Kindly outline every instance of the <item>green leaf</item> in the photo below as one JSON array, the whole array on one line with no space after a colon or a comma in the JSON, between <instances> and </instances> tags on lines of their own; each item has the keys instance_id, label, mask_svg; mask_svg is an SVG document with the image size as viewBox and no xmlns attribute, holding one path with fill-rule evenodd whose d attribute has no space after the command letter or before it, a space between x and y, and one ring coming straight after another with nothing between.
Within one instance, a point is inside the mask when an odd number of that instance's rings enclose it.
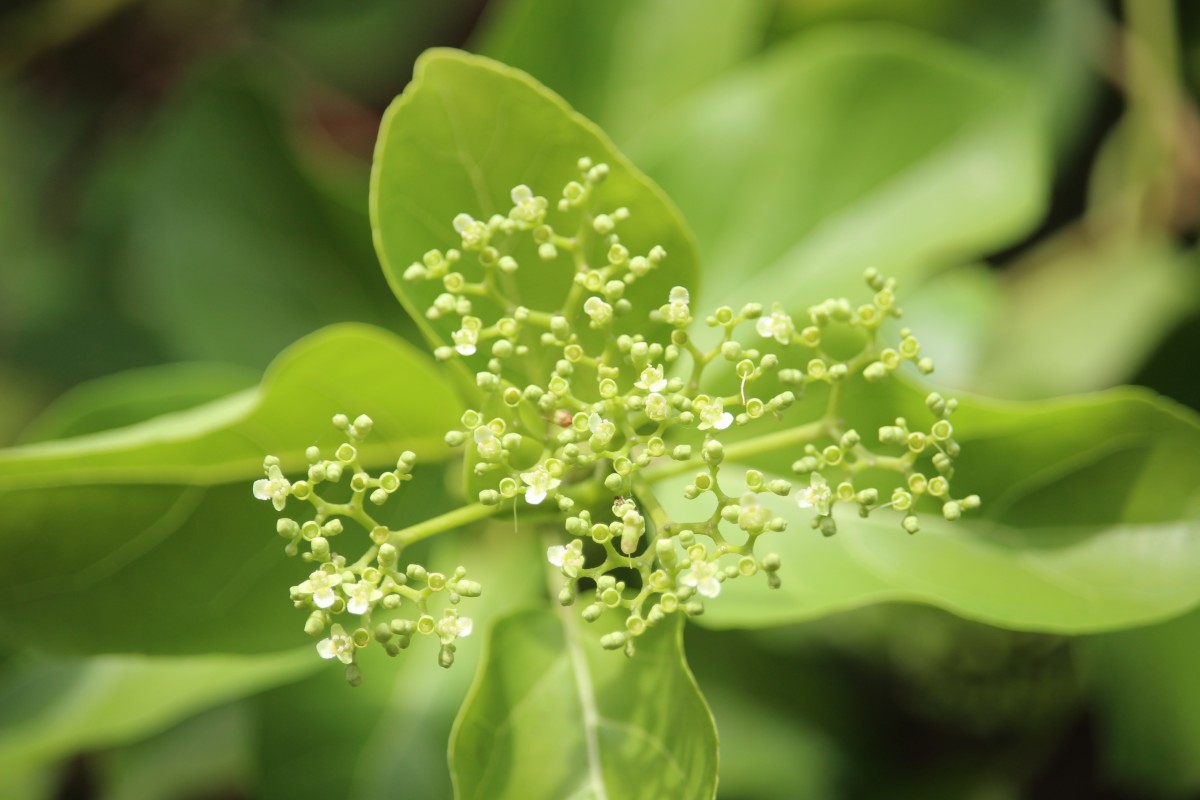
<instances>
[{"instance_id":1,"label":"green leaf","mask_svg":"<svg viewBox=\"0 0 1200 800\"><path fill-rule=\"evenodd\" d=\"M1200 768L1194 755L1200 750L1200 696L1195 689L1195 679L1200 666L1200 613L1194 612L1165 624L1080 640L1079 645L1082 668L1096 701L1106 770L1125 786L1154 791L1154 796L1193 796L1200 787Z\"/></svg>"},{"instance_id":2,"label":"green leaf","mask_svg":"<svg viewBox=\"0 0 1200 800\"><path fill-rule=\"evenodd\" d=\"M353 227L348 226L303 167L290 143L299 137L288 127L278 98L286 97L292 86L280 63L266 58L242 58L223 63L186 83L164 111L139 155L129 235L127 292L136 298L140 316L180 358L238 363L259 369L291 342L325 325L348 320L381 324L397 319L364 235L366 208L361 194ZM367 186L365 170L356 177L362 193Z\"/></svg>"},{"instance_id":3,"label":"green leaf","mask_svg":"<svg viewBox=\"0 0 1200 800\"><path fill-rule=\"evenodd\" d=\"M794 39L710 88L639 141L636 158L678 203L698 235L705 266L705 304L777 301L794 310L847 292L868 265L902 279L980 255L1019 236L1040 218L1048 186L1038 105L1018 80L967 52L934 39L896 29L833 27Z\"/></svg>"},{"instance_id":4,"label":"green leaf","mask_svg":"<svg viewBox=\"0 0 1200 800\"><path fill-rule=\"evenodd\" d=\"M613 0L603 3L565 3L554 0L505 0L490 4L470 49L532 74L598 124L620 144L628 141L683 98L707 85L752 54L761 45L772 5L762 0L744 0L732 3L721 0Z\"/></svg>"},{"instance_id":5,"label":"green leaf","mask_svg":"<svg viewBox=\"0 0 1200 800\"><path fill-rule=\"evenodd\" d=\"M184 363L132 370L93 380L73 388L53 402L22 433L22 442L37 442L75 437L139 423L164 414L185 410L246 389L257 382L258 375L251 369L221 364Z\"/></svg>"},{"instance_id":6,"label":"green leaf","mask_svg":"<svg viewBox=\"0 0 1200 800\"><path fill-rule=\"evenodd\" d=\"M250 481L260 474L263 455L274 452L292 472L305 465L303 448L314 443L329 449L343 438L328 422L334 413L370 413L377 424L359 455L373 467L392 462L406 448L429 462L450 454L439 438L457 420L458 401L434 367L395 335L364 326L335 326L301 341L277 358L258 389L123 429L0 452L0 499L6 511L0 526L0 541L8 558L22 566L0 589L0 639L66 652L260 652L294 647L306 640L285 592L305 568L285 558L274 532L274 508L251 497ZM446 510L441 476L418 473L417 483L381 511L389 523L413 522Z\"/></svg>"},{"instance_id":7,"label":"green leaf","mask_svg":"<svg viewBox=\"0 0 1200 800\"><path fill-rule=\"evenodd\" d=\"M474 620L475 634L458 642L455 663L448 671L437 666L437 644L422 636L397 658L387 658L377 646L361 652L362 685L352 688L346 684L340 665L330 664L309 679L268 692L258 699L261 731L259 786L253 795L264 800L325 796L359 800L387 800L398 797L443 798L452 794L445 755L452 724L483 654L485 635L495 620L543 599L542 561L545 552L529 536L514 540L510 525L494 523L463 536L435 538L427 564L464 565L485 590L480 601L464 601L459 611Z\"/></svg>"},{"instance_id":8,"label":"green leaf","mask_svg":"<svg viewBox=\"0 0 1200 800\"><path fill-rule=\"evenodd\" d=\"M1012 271L1003 285L1004 320L989 329L991 343L980 359L972 389L994 396L1021 398L1043 397L1106 388L1132 378L1145 360L1181 320L1200 309L1200 285L1196 270L1200 257L1196 251L1179 252L1171 244L1153 237L1117 236L1061 242Z\"/></svg>"},{"instance_id":9,"label":"green leaf","mask_svg":"<svg viewBox=\"0 0 1200 800\"><path fill-rule=\"evenodd\" d=\"M510 189L523 183L555 203L566 182L579 178L576 162L583 155L610 164L610 174L597 195L605 210L628 207L632 219L621 228L622 242L634 253L644 253L657 243L669 253L664 265L630 287L626 295L637 309L658 308L674 285L696 286L696 255L689 231L669 199L619 152L596 126L571 110L564 101L522 73L484 58L450 50L430 50L418 61L414 80L388 110L382 122L372 173L371 214L377 252L391 287L434 346L448 345L459 318L428 321L424 313L443 288L435 282L412 283L402 279L403 270L429 250L462 246L451 221L460 212L484 219L512 208ZM541 262L529 241L511 253L520 265L508 295L521 305L545 311L560 309L574 276L565 256L552 263ZM624 332L644 331L650 324L643 313L623 319ZM463 270L469 279L475 280L477 267ZM531 340L533 353L543 353L536 340ZM464 372L458 360L453 369Z\"/></svg>"},{"instance_id":10,"label":"green leaf","mask_svg":"<svg viewBox=\"0 0 1200 800\"><path fill-rule=\"evenodd\" d=\"M460 800L515 798L698 798L715 796L718 743L712 718L683 659L680 622L665 623L639 638L633 658L601 649L597 630L579 620L575 609L525 611L502 621L493 630L485 665L459 717L451 745L451 767Z\"/></svg>"},{"instance_id":11,"label":"green leaf","mask_svg":"<svg viewBox=\"0 0 1200 800\"><path fill-rule=\"evenodd\" d=\"M879 511L866 521L849 512L838 516L839 534L826 539L809 527L812 513L778 498L772 507L789 521L789 530L761 541L760 547L783 555L782 590L770 591L759 579L731 581L698 621L714 627L751 627L786 624L876 602L899 601L933 604L974 620L1008 628L1066 633L1102 631L1150 623L1182 613L1200 601L1200 429L1193 414L1144 392L1127 390L1037 404L1006 404L964 399L954 417L955 437L963 446L954 480L956 495L979 493L984 507L953 524L943 521L935 509L921 515L922 531L911 537L901 530L898 516ZM860 393L844 414L863 435L896 416L925 420L920 394L893 380ZM679 497L684 480L665 485L660 495L679 519L696 516ZM797 452L777 452L750 460L751 465L782 473Z\"/></svg>"},{"instance_id":12,"label":"green leaf","mask_svg":"<svg viewBox=\"0 0 1200 800\"><path fill-rule=\"evenodd\" d=\"M0 450L0 489L115 483L119 482L209 484L258 477L264 454L280 456L285 471L305 468L304 449L311 444L330 445L341 435L328 424L334 413L369 413L376 422L371 436L359 450L364 461L376 465L395 458L401 444L424 460L446 458L451 452L441 443L444 431L458 424L459 404L451 388L427 357L391 333L367 326L348 324L331 327L306 338L284 351L267 370L260 387L182 412L166 415L137 425L63 441Z\"/></svg>"},{"instance_id":13,"label":"green leaf","mask_svg":"<svg viewBox=\"0 0 1200 800\"><path fill-rule=\"evenodd\" d=\"M213 797L237 793L248 796L248 787L256 770L253 760L253 744L257 732L248 703L243 701L219 706L187 719L152 737L105 753L101 759L105 800L156 800L160 798Z\"/></svg>"},{"instance_id":14,"label":"green leaf","mask_svg":"<svg viewBox=\"0 0 1200 800\"><path fill-rule=\"evenodd\" d=\"M5 710L0 726L0 775L31 770L50 764L84 750L94 750L146 738L203 709L303 677L321 664L310 647L303 651L253 657L213 655L172 658L150 658L134 656L108 656L79 660L25 657L9 667L0 686L0 704Z\"/></svg>"}]
</instances>

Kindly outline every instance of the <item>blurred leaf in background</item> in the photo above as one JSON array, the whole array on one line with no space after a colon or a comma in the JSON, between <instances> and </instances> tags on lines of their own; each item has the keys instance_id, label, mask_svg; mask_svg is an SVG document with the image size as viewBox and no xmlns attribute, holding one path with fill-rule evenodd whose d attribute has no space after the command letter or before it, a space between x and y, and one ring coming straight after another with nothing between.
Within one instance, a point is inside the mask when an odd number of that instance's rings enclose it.
<instances>
[{"instance_id":1,"label":"blurred leaf in background","mask_svg":"<svg viewBox=\"0 0 1200 800\"><path fill-rule=\"evenodd\" d=\"M527 70L599 124L679 204L696 232L712 299L762 291L797 308L851 283L869 263L906 274L907 312L946 384L1013 399L1044 398L1137 380L1200 409L1196 93L1200 83L1200 13L1192 2L876 0L570 0L455 0L451 3L26 0L0 10L0 439L44 442L141 422L246 390L280 349L326 323L352 319L415 335L379 272L369 241L366 179L379 116L428 45L462 45ZM933 610L878 606L760 635L689 629L688 654L722 731L721 797L1188 797L1200 786L1194 613L1148 628L1083 638L1077 648L1089 695L1060 637L996 630ZM19 650L1 653L0 776L13 797L62 796L73 788L123 800L187 796L449 796L444 744L480 652L471 646L447 675L423 652L371 671L384 678L350 691L338 671L268 670L273 656L126 660L141 687L175 687L168 670L215 658L221 674L190 682L197 693L128 692L102 680L114 657L64 661ZM1195 507L1194 428L1164 404L1111 395L1042 406L1039 436L1022 436L1011 412L967 402L983 437L970 445L996 465L1033 457L1047 469L1032 483L1002 469L988 475L987 517L1006 526L998 535L893 537L854 560L856 578L794 580L822 562L799 552L784 591L823 611L871 598L933 600L970 616L1014 624L1018 579L1068 600L1070 616L1025 627L1091 629L1173 613L1191 604ZM198 514L174 531L162 512L201 491L201 507L241 508L254 455L216 484L181 472L174 487L87 477L74 506L41 489L12 487L10 521L28 542L78 525L83 514L126 520L62 542L63 563L23 565L10 590L58 568L85 582L148 543L130 530L166 530L162 572L147 583L116 573L107 597L94 637L12 621L27 608L54 613L57 605L18 591L5 606L10 645L91 650L288 644L303 639L278 588L289 580L266 516ZM252 555L245 576L266 574L235 629L164 633L134 625L145 586L161 586L180 565ZM327 402L365 400L375 394L331 396L316 378L295 388L287 429L328 414ZM541 559L511 552L502 535L463 536L502 572ZM520 575L486 612L498 616L539 598L536 575ZM61 445L59 467L71 472L125 450L117 434L115 452ZM1054 443L1092 436L1100 443L1076 463L1055 462ZM947 567L951 549L1001 558L975 571ZM374 381L393 361L365 365L372 349L347 362ZM65 389L124 369L168 365L83 385L49 406ZM216 529L227 547L207 558L198 543ZM378 404L395 408L396 382L383 381ZM381 440L380 458L403 445L399 435ZM204 450L173 441L182 460ZM255 638L268 617L277 640Z\"/></svg>"}]
</instances>

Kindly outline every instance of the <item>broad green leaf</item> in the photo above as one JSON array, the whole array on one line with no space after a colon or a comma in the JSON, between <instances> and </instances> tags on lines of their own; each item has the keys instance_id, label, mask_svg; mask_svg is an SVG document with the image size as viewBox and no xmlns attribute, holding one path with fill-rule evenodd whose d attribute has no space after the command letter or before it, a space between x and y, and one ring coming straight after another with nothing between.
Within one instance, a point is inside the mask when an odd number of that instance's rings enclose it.
<instances>
[{"instance_id":1,"label":"broad green leaf","mask_svg":"<svg viewBox=\"0 0 1200 800\"><path fill-rule=\"evenodd\" d=\"M427 462L449 454L439 437L457 418L457 400L438 373L407 344L381 329L350 325L331 328L299 342L279 357L258 388L226 399L119 430L0 452L0 496L6 508L0 539L10 558L23 566L0 590L0 640L66 652L260 652L288 648L306 641L296 611L287 600L287 589L305 572L303 565L285 558L274 530L275 509L253 498L250 488L266 453L279 454L287 471L301 468L306 445L336 446L343 438L328 422L333 413L371 413L377 425L359 453L373 467L393 462L403 449L413 449ZM419 469L415 481L379 512L391 524L414 522L445 510L442 477Z\"/></svg>"},{"instance_id":2,"label":"broad green leaf","mask_svg":"<svg viewBox=\"0 0 1200 800\"><path fill-rule=\"evenodd\" d=\"M838 517L839 533L828 540L808 527L812 514L783 499L772 506L791 523L787 531L762 541L760 547L783 554L783 589L771 592L760 579L732 581L699 621L717 627L765 626L794 622L876 602L901 601L933 604L968 618L1015 629L1070 633L1110 630L1143 624L1180 614L1200 602L1200 428L1193 414L1146 393L1128 390L1036 404L1004 404L965 399L952 419L963 450L953 484L958 495L979 493L985 506L954 524L943 521L934 507L922 516L922 532L910 537L900 529L898 516L880 512L865 521L850 513ZM871 431L894 416L922 420L921 394L893 381L858 395L845 414L860 431ZM697 516L679 497L683 481L663 486L660 496L681 519ZM782 473L797 452L779 452L751 460L753 465Z\"/></svg>"},{"instance_id":3,"label":"broad green leaf","mask_svg":"<svg viewBox=\"0 0 1200 800\"><path fill-rule=\"evenodd\" d=\"M299 679L320 665L310 647L303 651L255 657L211 655L174 658L150 658L134 656L107 656L75 660L26 657L9 666L0 685L0 775L38 768L86 750L94 750L146 738L199 711L270 687Z\"/></svg>"},{"instance_id":4,"label":"broad green leaf","mask_svg":"<svg viewBox=\"0 0 1200 800\"><path fill-rule=\"evenodd\" d=\"M378 274L365 234L365 195L356 210L357 226L349 228L299 163L279 101L290 89L280 63L261 58L228 61L187 82L164 110L139 156L129 235L127 286L143 319L180 359L225 361L260 368L291 342L325 325L347 320L383 324L400 320ZM361 191L366 191L366 175L360 174Z\"/></svg>"},{"instance_id":5,"label":"broad green leaf","mask_svg":"<svg viewBox=\"0 0 1200 800\"><path fill-rule=\"evenodd\" d=\"M458 422L458 401L446 381L425 356L391 333L367 326L348 324L331 327L300 341L283 352L267 370L261 386L186 411L165 415L136 425L67 440L17 447L0 452L0 490L119 482L209 484L258 476L265 453L280 456L285 471L305 467L304 449L312 444L332 446L341 434L328 424L334 413L369 413L376 422L371 436L359 451L366 463L379 464L396 457L398 445L413 450L424 460L448 457L441 435Z\"/></svg>"},{"instance_id":6,"label":"broad green leaf","mask_svg":"<svg viewBox=\"0 0 1200 800\"><path fill-rule=\"evenodd\" d=\"M418 61L414 80L384 114L372 174L371 215L376 246L383 269L397 296L433 345L450 345L450 332L460 326L457 315L430 322L424 314L443 287L437 282L412 283L401 278L406 268L432 248L462 247L451 221L460 212L484 219L511 209L510 191L522 183L550 200L552 210L565 183L579 177L576 161L583 156L608 163L612 171L597 195L605 211L627 206L632 217L619 231L631 253L644 253L658 243L669 253L663 265L632 285L626 295L636 308L647 310L661 306L673 285L696 286L697 270L693 243L681 217L664 194L616 150L600 130L527 75L484 58L450 50L430 50ZM547 264L538 258L530 241L512 252L520 266L506 292L516 303L549 312L561 307L575 272L566 254ZM650 325L644 313L629 315L620 325L631 333ZM469 280L478 280L482 269L466 254L460 268ZM496 309L477 314L489 322L512 309ZM543 352L535 339L530 340L534 353ZM455 360L453 369L463 372L462 362Z\"/></svg>"},{"instance_id":7,"label":"broad green leaf","mask_svg":"<svg viewBox=\"0 0 1200 800\"><path fill-rule=\"evenodd\" d=\"M639 638L633 658L601 649L597 629L583 622L575 609L521 612L499 623L492 632L486 662L458 720L451 745L451 764L457 796L460 800L516 798L619 798L631 800L672 797L702 798L716 795L717 740L712 718L683 659L680 622L666 623Z\"/></svg>"},{"instance_id":8,"label":"broad green leaf","mask_svg":"<svg viewBox=\"0 0 1200 800\"><path fill-rule=\"evenodd\" d=\"M801 36L717 83L671 117L659 119L637 148L638 163L674 197L697 233L705 267L704 305L777 301L794 310L848 291L868 265L903 279L988 252L1027 230L1042 213L1048 180L1036 101L1011 75L956 47L900 29L833 27Z\"/></svg>"},{"instance_id":9,"label":"broad green leaf","mask_svg":"<svg viewBox=\"0 0 1200 800\"><path fill-rule=\"evenodd\" d=\"M1200 261L1200 253L1180 253L1165 241L1115 236L1093 240L1070 240L1033 257L1006 275L1002 283L1003 318L987 332L991 341L977 364L972 389L996 397L1035 398L1107 388L1132 378L1141 364L1180 320L1200 309L1200 285L1195 268Z\"/></svg>"},{"instance_id":10,"label":"broad green leaf","mask_svg":"<svg viewBox=\"0 0 1200 800\"><path fill-rule=\"evenodd\" d=\"M330 665L307 680L270 691L258 699L261 735L259 785L253 796L268 800L324 795L352 800L389 800L396 797L445 798L452 794L445 750L453 721L483 654L486 636L494 621L532 603L542 602L544 551L525 535L514 540L511 524L495 523L469 531L468 535L435 539L427 562L430 566L463 564L485 590L480 600L465 600L459 610L474 621L475 633L459 642L454 665L447 671L436 665L437 645L422 637L398 657L390 660L377 647L363 652L361 686L349 688L338 665Z\"/></svg>"},{"instance_id":11,"label":"broad green leaf","mask_svg":"<svg viewBox=\"0 0 1200 800\"><path fill-rule=\"evenodd\" d=\"M187 719L148 739L108 751L100 758L104 800L159 800L163 798L214 797L237 793L246 797L255 771L252 742L255 731L248 701L242 701L219 706Z\"/></svg>"},{"instance_id":12,"label":"broad green leaf","mask_svg":"<svg viewBox=\"0 0 1200 800\"><path fill-rule=\"evenodd\" d=\"M1104 32L1103 10L1091 3L1050 0L1011 0L1005 3L967 4L952 0L909 0L900 4L889 0L833 0L816 4L802 0L785 0L779 4L771 35L776 38L838 23L895 24L913 28L970 48L988 61L1004 67L1023 80L1037 96L1057 151L1066 151L1085 130L1099 98L1101 86L1093 66L1092 48Z\"/></svg>"},{"instance_id":13,"label":"broad green leaf","mask_svg":"<svg viewBox=\"0 0 1200 800\"><path fill-rule=\"evenodd\" d=\"M1096 700L1106 770L1124 785L1154 792L1154 796L1193 796L1200 788L1200 764L1196 763L1200 747L1200 697L1194 685L1200 662L1200 613L1194 612L1160 625L1080 640L1079 645L1082 668Z\"/></svg>"},{"instance_id":14,"label":"broad green leaf","mask_svg":"<svg viewBox=\"0 0 1200 800\"><path fill-rule=\"evenodd\" d=\"M256 383L258 375L246 368L220 364L188 364L184 363L132 370L93 380L73 388L53 402L22 433L22 442L35 442L70 438L131 425L168 413L182 411L246 389Z\"/></svg>"},{"instance_id":15,"label":"broad green leaf","mask_svg":"<svg viewBox=\"0 0 1200 800\"><path fill-rule=\"evenodd\" d=\"M772 4L761 0L612 0L603 4L552 0L506 0L490 3L470 48L531 74L596 122L619 143L627 143L657 115L718 78L761 46Z\"/></svg>"}]
</instances>

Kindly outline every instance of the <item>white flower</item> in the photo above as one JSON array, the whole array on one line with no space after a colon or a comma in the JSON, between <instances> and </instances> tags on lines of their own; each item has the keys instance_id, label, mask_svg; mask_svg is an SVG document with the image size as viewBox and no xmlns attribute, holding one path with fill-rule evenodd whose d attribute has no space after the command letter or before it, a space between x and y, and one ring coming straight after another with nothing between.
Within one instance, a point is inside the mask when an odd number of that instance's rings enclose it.
<instances>
[{"instance_id":1,"label":"white flower","mask_svg":"<svg viewBox=\"0 0 1200 800\"><path fill-rule=\"evenodd\" d=\"M449 644L457 638L468 636L473 631L473 621L468 617L459 617L455 610L447 610L444 617L436 623L436 633L443 644Z\"/></svg>"},{"instance_id":2,"label":"white flower","mask_svg":"<svg viewBox=\"0 0 1200 800\"><path fill-rule=\"evenodd\" d=\"M588 418L589 431L596 440L598 444L602 446L606 444L612 439L616 432L616 427L614 423L603 418L598 413L592 412Z\"/></svg>"},{"instance_id":3,"label":"white flower","mask_svg":"<svg viewBox=\"0 0 1200 800\"><path fill-rule=\"evenodd\" d=\"M701 419L697 426L699 430L713 429L723 430L729 427L734 422L733 414L724 411L723 402L718 398L710 398L705 395L699 395L693 402L693 408Z\"/></svg>"},{"instance_id":4,"label":"white flower","mask_svg":"<svg viewBox=\"0 0 1200 800\"><path fill-rule=\"evenodd\" d=\"M613 307L598 297L592 296L587 299L583 306L585 313L589 316L594 327L598 327L606 324L612 319L613 313Z\"/></svg>"},{"instance_id":5,"label":"white flower","mask_svg":"<svg viewBox=\"0 0 1200 800\"><path fill-rule=\"evenodd\" d=\"M796 496L797 502L800 508L814 508L818 514L823 516L829 514L834 494L821 474L813 472L810 479L810 486L798 492Z\"/></svg>"},{"instance_id":6,"label":"white flower","mask_svg":"<svg viewBox=\"0 0 1200 800\"><path fill-rule=\"evenodd\" d=\"M691 321L689 305L690 296L688 291L685 287L676 286L670 291L668 303L660 308L660 313L664 320L671 324L681 327L688 325Z\"/></svg>"},{"instance_id":7,"label":"white flower","mask_svg":"<svg viewBox=\"0 0 1200 800\"><path fill-rule=\"evenodd\" d=\"M511 198L515 207L509 212L509 218L515 222L523 229L534 228L542 223L548 203L547 198L535 196L530 188L525 185L520 185L512 189Z\"/></svg>"},{"instance_id":8,"label":"white flower","mask_svg":"<svg viewBox=\"0 0 1200 800\"><path fill-rule=\"evenodd\" d=\"M737 524L743 530L750 532L761 532L766 526L772 516L770 510L760 504L757 494L751 492L746 492L739 501L739 510Z\"/></svg>"},{"instance_id":9,"label":"white flower","mask_svg":"<svg viewBox=\"0 0 1200 800\"><path fill-rule=\"evenodd\" d=\"M539 463L530 471L521 474L521 478L528 487L525 494L526 502L533 505L540 504L546 497L548 493L558 487L561 482L558 478L553 477L545 465Z\"/></svg>"},{"instance_id":10,"label":"white flower","mask_svg":"<svg viewBox=\"0 0 1200 800\"><path fill-rule=\"evenodd\" d=\"M319 655L325 659L336 658L344 664L349 664L353 661L355 646L353 641L340 624L333 624L330 637L322 640L316 645Z\"/></svg>"},{"instance_id":11,"label":"white flower","mask_svg":"<svg viewBox=\"0 0 1200 800\"><path fill-rule=\"evenodd\" d=\"M765 338L773 338L781 344L790 344L795 329L792 319L776 305L769 316L762 316L757 320L756 329L759 335Z\"/></svg>"},{"instance_id":12,"label":"white flower","mask_svg":"<svg viewBox=\"0 0 1200 800\"><path fill-rule=\"evenodd\" d=\"M473 219L470 215L463 213L457 215L453 221L454 229L462 236L462 245L465 250L482 250L488 243L490 233L486 223Z\"/></svg>"},{"instance_id":13,"label":"white flower","mask_svg":"<svg viewBox=\"0 0 1200 800\"><path fill-rule=\"evenodd\" d=\"M310 578L302 583L297 587L299 592L303 594L312 594L314 603L320 608L329 608L335 602L336 596L334 589L342 583L342 578L340 574L328 572L324 570L318 570L311 573Z\"/></svg>"},{"instance_id":14,"label":"white flower","mask_svg":"<svg viewBox=\"0 0 1200 800\"><path fill-rule=\"evenodd\" d=\"M666 388L668 382L664 376L664 369L662 365L649 365L641 372L639 380L635 383L635 387L650 392L660 392Z\"/></svg>"},{"instance_id":15,"label":"white flower","mask_svg":"<svg viewBox=\"0 0 1200 800\"><path fill-rule=\"evenodd\" d=\"M382 598L383 594L375 585L364 580L357 583L343 584L342 589L348 599L347 609L351 614L360 615L367 613L372 606Z\"/></svg>"},{"instance_id":16,"label":"white flower","mask_svg":"<svg viewBox=\"0 0 1200 800\"><path fill-rule=\"evenodd\" d=\"M680 584L693 587L701 594L712 599L720 594L721 584L717 577L718 569L717 564L704 560L693 561L688 571L683 573L679 577Z\"/></svg>"},{"instance_id":17,"label":"white flower","mask_svg":"<svg viewBox=\"0 0 1200 800\"><path fill-rule=\"evenodd\" d=\"M662 421L667 419L670 413L670 408L666 397L658 393L650 393L646 399L644 409L647 416L651 419L657 421Z\"/></svg>"},{"instance_id":18,"label":"white flower","mask_svg":"<svg viewBox=\"0 0 1200 800\"><path fill-rule=\"evenodd\" d=\"M502 448L502 444L500 439L489 425L482 425L474 429L473 436L478 454L485 460L493 460L499 456Z\"/></svg>"},{"instance_id":19,"label":"white flower","mask_svg":"<svg viewBox=\"0 0 1200 800\"><path fill-rule=\"evenodd\" d=\"M584 565L585 559L581 549L581 543L576 541L566 546L552 546L548 548L547 555L549 562L554 566L560 568L564 575L576 579Z\"/></svg>"},{"instance_id":20,"label":"white flower","mask_svg":"<svg viewBox=\"0 0 1200 800\"><path fill-rule=\"evenodd\" d=\"M468 356L476 353L482 322L477 317L467 316L463 318L461 327L458 331L454 331L451 335L455 345L455 349L460 355Z\"/></svg>"},{"instance_id":21,"label":"white flower","mask_svg":"<svg viewBox=\"0 0 1200 800\"><path fill-rule=\"evenodd\" d=\"M254 482L253 487L253 496L261 500L271 500L275 509L279 511L283 510L291 490L291 484L283 475L278 465L271 465L267 471L268 477Z\"/></svg>"}]
</instances>

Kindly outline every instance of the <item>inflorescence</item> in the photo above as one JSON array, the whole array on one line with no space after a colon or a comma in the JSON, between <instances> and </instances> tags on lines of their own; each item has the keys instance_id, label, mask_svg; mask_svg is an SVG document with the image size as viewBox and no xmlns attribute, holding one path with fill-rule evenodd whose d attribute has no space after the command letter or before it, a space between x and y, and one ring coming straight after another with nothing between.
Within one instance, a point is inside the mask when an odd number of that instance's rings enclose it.
<instances>
[{"instance_id":1,"label":"inflorescence","mask_svg":"<svg viewBox=\"0 0 1200 800\"><path fill-rule=\"evenodd\" d=\"M466 448L470 489L483 509L548 509L564 521L567 538L548 545L547 560L566 580L557 597L568 606L586 592L582 615L589 623L618 612L624 620L600 642L633 655L636 638L671 614L699 615L727 581L763 574L770 587L779 586L780 556L759 553L759 538L784 531L788 523L761 501L766 496L788 497L812 513L811 526L828 536L837 532L836 507L853 507L863 518L886 507L902 512L899 524L911 534L919 530L918 501L930 497L950 522L979 505L978 496L955 496L950 484L959 450L950 418L957 403L934 392L927 396L928 426L900 418L877 430L873 447L842 417L843 392L852 381L881 382L907 361L927 375L934 367L907 328L894 346L884 346L881 326L899 315L894 281L867 269L871 301L855 306L843 298L825 300L795 319L779 306L721 307L703 318L712 344L699 344L688 288L676 286L649 308L636 306L626 291L667 261L662 246L632 254L616 231L632 217L627 208L601 210L599 196L609 168L584 158L556 205L565 233L549 224L550 202L525 186L514 187L510 212L481 221L462 213L452 221L462 249L432 250L403 273L406 281L441 284L425 316L452 327L434 354L441 360L462 359L473 368L484 401L445 436L448 445ZM317 650L352 667L356 650L377 639L394 655L418 632L440 637L442 664L452 661L455 639L470 632L470 621L450 607L439 620L426 606L433 595L443 591L452 603L480 592L458 569L450 578L414 565L397 569L407 533L378 526L365 511L365 500L380 504L411 476L412 454L403 454L395 470L373 479L357 465L354 445L371 426L368 418L334 420L350 439L326 462L311 448L308 480L289 484L272 458L254 493L281 508L287 496L312 503L317 513L311 521L280 520L279 529L293 555L302 541L317 569L291 593L296 606L313 610L305 629L320 637L340 613L360 618L351 634L335 623ZM574 275L561 307L528 309L510 298L519 251ZM691 473L682 495L693 502L708 497L709 514L674 520L654 493L661 478ZM343 517L367 529L373 545L353 565L329 549L329 539L341 533ZM737 464L769 450L795 453L795 482ZM806 394L825 398L823 414L815 420L781 427L779 421ZM343 505L322 501L315 489L349 474L353 498ZM373 611L416 607L417 620L397 618L370 628Z\"/></svg>"}]
</instances>

